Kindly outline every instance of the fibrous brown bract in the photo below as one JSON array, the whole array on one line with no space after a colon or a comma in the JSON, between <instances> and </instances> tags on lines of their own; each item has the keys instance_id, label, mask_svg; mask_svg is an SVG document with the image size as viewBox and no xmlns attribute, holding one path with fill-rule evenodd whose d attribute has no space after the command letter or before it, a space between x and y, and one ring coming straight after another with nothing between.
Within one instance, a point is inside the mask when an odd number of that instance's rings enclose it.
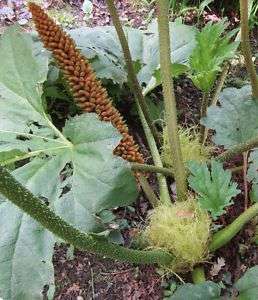
<instances>
[{"instance_id":1,"label":"fibrous brown bract","mask_svg":"<svg viewBox=\"0 0 258 300\"><path fill-rule=\"evenodd\" d=\"M57 63L62 70L71 90L75 101L80 108L85 112L94 112L98 114L101 120L111 122L118 130L122 135L122 139L114 151L114 153L131 162L137 162L142 163L144 162L143 158L136 145L133 138L128 132L128 128L119 112L113 105L104 87L102 87L101 82L97 79L95 74L88 61L80 52L76 47L74 42L68 34L63 31L61 27L56 24L41 8L41 7L34 3L29 3L29 9L32 14L32 18L35 24L38 33L45 47L52 52Z\"/></svg>"},{"instance_id":2,"label":"fibrous brown bract","mask_svg":"<svg viewBox=\"0 0 258 300\"><path fill-rule=\"evenodd\" d=\"M163 249L169 252L175 256L175 258L171 265L164 267L168 270L174 272L186 272L193 269L192 268L197 264L204 261L207 257L208 253L208 243L210 236L210 230L211 220L207 212L201 209L198 204L192 196L188 196L188 200L171 204L171 206L165 205L161 205L154 209L150 217L150 222L143 235L151 248Z\"/></svg>"}]
</instances>

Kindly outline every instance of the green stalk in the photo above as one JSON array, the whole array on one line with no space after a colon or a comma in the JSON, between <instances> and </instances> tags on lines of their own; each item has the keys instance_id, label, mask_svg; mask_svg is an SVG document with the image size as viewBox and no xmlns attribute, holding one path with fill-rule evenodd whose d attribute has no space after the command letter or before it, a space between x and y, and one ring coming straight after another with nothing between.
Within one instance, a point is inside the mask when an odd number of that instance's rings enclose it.
<instances>
[{"instance_id":1,"label":"green stalk","mask_svg":"<svg viewBox=\"0 0 258 300\"><path fill-rule=\"evenodd\" d=\"M131 168L133 171L137 171L151 173L160 173L164 175L169 177L173 177L174 176L172 171L169 168L159 167L152 165L136 163L131 163ZM243 170L243 165L241 166L239 166L228 169L229 170L233 173L237 173ZM187 176L188 174L190 172L187 172Z\"/></svg>"},{"instance_id":2,"label":"green stalk","mask_svg":"<svg viewBox=\"0 0 258 300\"><path fill-rule=\"evenodd\" d=\"M0 166L0 193L9 200L51 232L63 240L79 249L84 250L104 256L126 262L138 264L154 264L156 263L164 265L171 263L173 259L172 255L166 252L160 251L145 251L133 250L109 243L93 235L82 232L69 224L57 215L39 199L23 186L4 168Z\"/></svg>"},{"instance_id":3,"label":"green stalk","mask_svg":"<svg viewBox=\"0 0 258 300\"><path fill-rule=\"evenodd\" d=\"M252 89L253 96L258 102L258 79L253 61L252 60L252 53L250 43L249 35L248 14L248 0L240 0L240 4L241 24L241 42L242 52L245 60L245 64L250 78Z\"/></svg>"},{"instance_id":4,"label":"green stalk","mask_svg":"<svg viewBox=\"0 0 258 300\"><path fill-rule=\"evenodd\" d=\"M174 176L172 170L168 168L160 167L153 165L144 164L136 163L130 163L132 171L138 171L152 173L158 173L162 174L166 176L172 177Z\"/></svg>"},{"instance_id":5,"label":"green stalk","mask_svg":"<svg viewBox=\"0 0 258 300\"><path fill-rule=\"evenodd\" d=\"M226 62L223 68L219 78L216 85L211 101L211 105L217 105L218 100L226 78L227 77L230 66L230 64Z\"/></svg>"},{"instance_id":6,"label":"green stalk","mask_svg":"<svg viewBox=\"0 0 258 300\"><path fill-rule=\"evenodd\" d=\"M223 162L224 162L231 159L232 158L237 155L250 150L258 146L258 137L255 137L245 142L235 146L228 150L218 156L217 156L216 160Z\"/></svg>"},{"instance_id":7,"label":"green stalk","mask_svg":"<svg viewBox=\"0 0 258 300\"><path fill-rule=\"evenodd\" d=\"M160 173L164 175L169 177L173 177L174 176L172 171L170 170L172 169L162 167L158 167L154 165L143 164L137 163L131 163L131 168L133 171L137 171L151 173ZM239 166L228 169L229 170L233 173L237 173L243 170L243 165ZM188 171L187 174L188 176Z\"/></svg>"},{"instance_id":8,"label":"green stalk","mask_svg":"<svg viewBox=\"0 0 258 300\"><path fill-rule=\"evenodd\" d=\"M160 167L158 168L163 168L163 164L156 144L153 136L147 123L140 106L137 103L137 107L139 115L143 128L152 156L155 166ZM165 176L161 174L157 174L157 178L159 186L160 199L162 203L167 205L171 205L171 199L169 193L167 182Z\"/></svg>"},{"instance_id":9,"label":"green stalk","mask_svg":"<svg viewBox=\"0 0 258 300\"><path fill-rule=\"evenodd\" d=\"M114 25L121 45L123 51L128 73L128 78L130 82L130 86L134 95L136 103L139 113L142 124L151 153L153 157L154 164L159 167L163 167L157 147L160 143L159 134L155 126L151 120L148 107L146 103L140 86L135 73L132 59L130 51L127 40L125 35L113 0L106 0L109 11ZM171 203L171 201L166 181L166 178L162 175L158 175L158 179L160 192L160 200L166 203Z\"/></svg>"},{"instance_id":10,"label":"green stalk","mask_svg":"<svg viewBox=\"0 0 258 300\"><path fill-rule=\"evenodd\" d=\"M203 92L203 94L201 106L201 113L200 111L201 118L205 117L207 113L207 109L209 105L209 93L207 92ZM207 138L208 131L204 129L206 129L204 125L201 125L200 130L200 134L201 140L200 142L204 145Z\"/></svg>"},{"instance_id":11,"label":"green stalk","mask_svg":"<svg viewBox=\"0 0 258 300\"><path fill-rule=\"evenodd\" d=\"M159 206L157 205L161 202L160 201L153 190L149 184L147 180L144 176L138 176L138 179L143 191L151 204L153 208Z\"/></svg>"},{"instance_id":12,"label":"green stalk","mask_svg":"<svg viewBox=\"0 0 258 300\"><path fill-rule=\"evenodd\" d=\"M228 243L242 228L242 227L254 217L258 214L258 203L256 203L244 212L236 219L229 225L223 229L218 231L218 232L213 235L211 242L209 246L209 250L212 252L222 247Z\"/></svg>"},{"instance_id":13,"label":"green stalk","mask_svg":"<svg viewBox=\"0 0 258 300\"><path fill-rule=\"evenodd\" d=\"M206 116L207 110L207 108L209 104L209 92L203 92L203 95L201 105L201 110L200 115L201 113L201 118L205 116Z\"/></svg>"},{"instance_id":14,"label":"green stalk","mask_svg":"<svg viewBox=\"0 0 258 300\"><path fill-rule=\"evenodd\" d=\"M205 274L203 266L197 266L197 268L196 266L192 272L192 276L193 282L194 284L198 284L202 283L206 281Z\"/></svg>"},{"instance_id":15,"label":"green stalk","mask_svg":"<svg viewBox=\"0 0 258 300\"><path fill-rule=\"evenodd\" d=\"M157 0L158 18L159 37L160 53L160 61L162 82L164 99L165 107L165 115L167 124L168 132L168 137L170 145L172 156L174 166L176 171L174 175L175 176L177 195L178 200L181 201L186 200L187 190L186 178L186 174L185 167L183 162L178 133L176 102L173 85L173 82L171 74L170 44L169 27L168 11L169 9L168 5L168 1L162 0Z\"/></svg>"},{"instance_id":16,"label":"green stalk","mask_svg":"<svg viewBox=\"0 0 258 300\"><path fill-rule=\"evenodd\" d=\"M157 144L160 144L159 134L155 126L150 117L149 109L146 103L140 86L134 70L134 67L130 51L127 40L125 35L113 0L106 0L107 6L113 22L115 28L122 48L126 64L128 73L128 78L130 82L130 86L136 102L140 105L141 109L154 137Z\"/></svg>"}]
</instances>

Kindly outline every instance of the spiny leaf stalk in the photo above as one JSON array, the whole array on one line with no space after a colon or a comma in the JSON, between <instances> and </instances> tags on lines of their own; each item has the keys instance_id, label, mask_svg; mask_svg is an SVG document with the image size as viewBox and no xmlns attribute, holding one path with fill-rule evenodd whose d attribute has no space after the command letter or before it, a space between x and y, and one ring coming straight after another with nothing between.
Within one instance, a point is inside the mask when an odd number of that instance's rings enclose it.
<instances>
[{"instance_id":1,"label":"spiny leaf stalk","mask_svg":"<svg viewBox=\"0 0 258 300\"><path fill-rule=\"evenodd\" d=\"M113 152L118 155L131 162L136 162L143 163L143 158L136 145L133 138L128 132L128 128L118 110L113 106L105 88L101 84L101 83L97 78L89 62L80 52L76 47L74 42L68 34L63 31L61 27L56 24L41 8L41 7L34 3L29 3L29 9L32 14L32 18L35 24L38 33L45 47L52 52L57 63L62 70L71 90L77 105L85 112L96 112L103 121L111 122L116 127L123 137L120 143Z\"/></svg>"},{"instance_id":2,"label":"spiny leaf stalk","mask_svg":"<svg viewBox=\"0 0 258 300\"><path fill-rule=\"evenodd\" d=\"M99 237L79 231L79 230L69 224L53 212L46 204L36 197L28 190L24 187L4 168L0 166L0 193L51 232L72 245L79 249L84 250L122 261L138 264L154 264L156 263L164 265L173 262L173 255L161 250L145 251L137 250L133 250L114 244L108 242Z\"/></svg>"},{"instance_id":3,"label":"spiny leaf stalk","mask_svg":"<svg viewBox=\"0 0 258 300\"><path fill-rule=\"evenodd\" d=\"M177 199L180 201L186 200L187 191L186 176L186 172L182 157L182 153L179 140L177 118L176 102L170 68L171 64L170 52L170 36L168 14L168 1L160 0L158 2L157 0L158 18L159 42L160 46L160 58L161 74L165 108L165 113L168 131L168 138L172 154L173 154L173 164L176 171L175 176L177 195Z\"/></svg>"}]
</instances>

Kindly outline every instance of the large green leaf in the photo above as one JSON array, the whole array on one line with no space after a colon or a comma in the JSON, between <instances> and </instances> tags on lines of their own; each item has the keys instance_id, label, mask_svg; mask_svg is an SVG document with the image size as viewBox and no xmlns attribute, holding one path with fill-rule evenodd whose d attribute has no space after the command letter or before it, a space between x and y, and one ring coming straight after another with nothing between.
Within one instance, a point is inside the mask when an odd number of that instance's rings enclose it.
<instances>
[{"instance_id":1,"label":"large green leaf","mask_svg":"<svg viewBox=\"0 0 258 300\"><path fill-rule=\"evenodd\" d=\"M0 66L0 151L1 163L17 158L23 154L23 150L28 151L28 147L31 142L32 127L36 132L41 125L45 137L53 135L53 130L47 127L48 120L44 114L41 98L41 83L46 79L48 60L43 55L39 55L39 51L33 47L32 41L29 35L23 33L18 27L14 26L6 30L0 41L0 54L2 58ZM53 292L54 276L53 272L52 259L54 240L51 234L47 232L32 219L11 204L7 201L0 201L0 296L4 299L15 299L19 300L42 299L41 291L44 285L50 285L50 299ZM29 177L22 167L13 174L25 183ZM39 188L48 188L48 186L40 186L45 182L40 182ZM43 141L42 137L37 137L35 141Z\"/></svg>"},{"instance_id":2,"label":"large green leaf","mask_svg":"<svg viewBox=\"0 0 258 300\"><path fill-rule=\"evenodd\" d=\"M42 299L42 290L45 284L50 286L49 295L50 299L52 299L54 288L54 272L52 262L53 247L55 240L53 236L35 221L8 201L0 202L0 293L0 297L6 300L21 300ZM36 168L30 168L29 164L13 172L13 175L21 182L33 190L37 189L34 183L40 184L41 192L44 188L46 193L40 193L44 196L49 196L55 187L55 181L51 182L52 176L46 173L34 180L33 176L37 176Z\"/></svg>"},{"instance_id":3,"label":"large green leaf","mask_svg":"<svg viewBox=\"0 0 258 300\"><path fill-rule=\"evenodd\" d=\"M180 286L172 296L167 299L171 300L216 300L220 299L221 289L221 287L217 284L213 282L209 281L206 282L198 284L192 284L188 283L181 286Z\"/></svg>"},{"instance_id":4,"label":"large green leaf","mask_svg":"<svg viewBox=\"0 0 258 300\"><path fill-rule=\"evenodd\" d=\"M220 106L209 106L206 117L202 119L201 123L207 127L215 130L216 132L213 138L214 142L218 145L224 145L226 149L244 142L258 135L258 122L257 118L258 112L258 103L252 100L252 95L251 88L248 84L240 89L234 88L227 88L222 91L220 98Z\"/></svg>"},{"instance_id":5,"label":"large green leaf","mask_svg":"<svg viewBox=\"0 0 258 300\"><path fill-rule=\"evenodd\" d=\"M76 43L86 57L93 60L93 66L99 78L104 78L111 79L115 82L121 84L127 81L127 74L122 50L114 27L110 26L101 27L87 28L84 27L72 30L69 32ZM141 67L138 77L142 85L148 85L149 82L155 80L155 72L159 70L159 44L157 22L155 21L148 26L147 30L141 30L128 27L123 27L127 38L133 61L140 63ZM196 31L194 27L185 25L178 22L170 22L170 31L172 36L171 49L172 62L178 64L183 64L187 63L190 54L195 46L195 35ZM176 75L186 71L185 66L177 69ZM156 83L155 87L161 83Z\"/></svg>"},{"instance_id":6,"label":"large green leaf","mask_svg":"<svg viewBox=\"0 0 258 300\"><path fill-rule=\"evenodd\" d=\"M190 65L192 73L191 77L194 83L197 87L203 91L208 92L212 87L216 79L217 75L220 70L222 63L227 59L232 58L238 46L238 42L229 42L232 35L232 31L226 35L222 36L227 26L224 19L219 22L215 23L209 22L196 36L197 44L190 57Z\"/></svg>"},{"instance_id":7,"label":"large green leaf","mask_svg":"<svg viewBox=\"0 0 258 300\"><path fill-rule=\"evenodd\" d=\"M109 123L99 121L95 114L89 114L76 117L68 121L63 131L64 135L71 141L73 145L72 149L63 151L69 156L67 162L72 161L73 173L71 179L74 198L86 208L92 212L97 212L109 208L127 205L133 202L137 196L135 180L131 173L129 164L122 159L113 155L113 150L117 145L121 138L116 129Z\"/></svg>"},{"instance_id":8,"label":"large green leaf","mask_svg":"<svg viewBox=\"0 0 258 300\"><path fill-rule=\"evenodd\" d=\"M185 25L177 21L173 22L170 22L169 25L171 40L171 61L174 63L179 63L183 64L187 63L190 55L196 44L196 31L195 27L191 26ZM159 50L159 42L158 25L156 20L150 24L145 32L144 40L144 44L142 56L142 61L144 65L149 65L151 70L156 70L160 63Z\"/></svg>"},{"instance_id":9,"label":"large green leaf","mask_svg":"<svg viewBox=\"0 0 258 300\"><path fill-rule=\"evenodd\" d=\"M39 197L51 201L50 205L67 221L82 230L93 232L101 230L97 223L96 213L104 209L130 204L137 196L135 181L126 162L112 154L114 149L121 137L112 125L98 120L95 114L78 116L67 122L64 132L73 144L71 149L66 147L57 154L51 156L48 150L49 158L37 158L17 170L14 174L18 180ZM11 278L16 277L21 273L20 264L15 269L9 270L10 276L1 281L1 276L6 273L6 268L10 269L12 265L16 263L17 257L28 257L26 245L19 241L23 234L35 241L33 228L29 231L29 226L33 221L8 202L4 202L0 207L0 215L10 216L9 223L0 223L0 233L5 230L6 225L10 230L9 234L18 238L6 244L6 234L0 235L0 243L6 246L6 251L1 253L0 268L0 282L3 282L3 296L7 292L8 286L12 286L10 293L28 293L27 299L37 299L29 291L27 284L30 284L31 292L38 290L40 294L39 285L49 284L51 278L47 281L50 270L48 267L51 262L51 254L47 253L49 260L45 259L46 265L45 269L40 268L41 264L35 262L41 257L39 253L34 255L35 260L27 266L26 272L33 274L34 281L23 281L18 285L13 285ZM11 248L21 244L18 255L8 257ZM67 164L71 164L73 175L62 172ZM26 230L19 233L15 223L24 224ZM47 233L42 237L38 237L39 243L44 243L44 237ZM61 176L69 176L62 183ZM5 265L5 260L10 260L10 266ZM70 190L66 193L62 194L64 190ZM14 299L24 299L19 297ZM50 240L46 244L47 247Z\"/></svg>"},{"instance_id":10,"label":"large green leaf","mask_svg":"<svg viewBox=\"0 0 258 300\"><path fill-rule=\"evenodd\" d=\"M110 123L99 121L96 114L81 115L67 121L62 133L57 130L45 113L41 97L42 92L40 84L46 77L47 73L44 66L45 73L43 77L43 64L37 64L38 56L33 52L31 40L27 34L22 33L15 27L7 31L2 38L0 54L7 52L12 53L8 60L4 62L5 70L11 69L16 75L15 83L9 84L11 78L1 75L0 80L0 116L4 118L0 120L0 153L15 149L25 152L24 157L29 158L35 156L48 154L48 159L43 160L40 169L54 166L60 174L66 164L70 163L73 170L71 180L72 195L78 202L93 213L107 208L130 204L136 197L135 181L126 162L120 158L113 155L113 151L122 137ZM19 69L12 68L20 57L24 54L23 64L19 65ZM32 78L28 66L35 68ZM56 183L60 179L56 176ZM15 48L18 43L19 49ZM9 73L5 71L0 73Z\"/></svg>"},{"instance_id":11,"label":"large green leaf","mask_svg":"<svg viewBox=\"0 0 258 300\"><path fill-rule=\"evenodd\" d=\"M56 238L33 220L8 201L0 203L0 295L5 299L13 299L21 300L42 299L42 290L45 284L50 286L49 298L53 294L54 288L54 275L52 261L53 248ZM69 223L84 231L97 231L102 229L96 223L96 218L84 207L79 203L69 196L70 192L61 197L63 184L58 181L60 170L65 164L65 160L61 157L56 156L51 159L45 159L37 158L24 166L14 171L13 174L19 181L43 201L51 201L50 206Z\"/></svg>"},{"instance_id":12,"label":"large green leaf","mask_svg":"<svg viewBox=\"0 0 258 300\"><path fill-rule=\"evenodd\" d=\"M54 277L52 258L54 239L52 235L41 227L35 221L7 202L0 203L0 249L0 297L6 300L10 299L15 300L32 300L42 299L42 290L45 285L50 285L50 292L49 296L53 295Z\"/></svg>"},{"instance_id":13,"label":"large green leaf","mask_svg":"<svg viewBox=\"0 0 258 300\"><path fill-rule=\"evenodd\" d=\"M212 160L211 163L211 171L209 171L207 165L203 163L199 163L192 161L188 163L191 174L188 179L190 186L194 191L198 193L199 197L197 199L200 204L202 208L207 209L211 214L214 219L215 219L224 213L224 208L232 204L232 197L234 197L240 192L237 188L237 184L231 182L231 171L223 169L223 164L219 162Z\"/></svg>"},{"instance_id":14,"label":"large green leaf","mask_svg":"<svg viewBox=\"0 0 258 300\"><path fill-rule=\"evenodd\" d=\"M24 110L28 107L32 106L34 108L35 114L38 117L37 113L42 113L42 104L40 98L40 90L41 88L39 84L43 82L46 78L48 67L48 61L46 56L35 55L32 40L29 35L22 32L20 28L16 26L12 26L6 30L0 41L0 54L2 58L0 68L0 84L1 97L6 101L10 101L9 105L11 106L15 103L19 105L23 104L22 108ZM21 115L22 117L22 110Z\"/></svg>"},{"instance_id":15,"label":"large green leaf","mask_svg":"<svg viewBox=\"0 0 258 300\"><path fill-rule=\"evenodd\" d=\"M50 125L50 121L45 113L41 98L42 90L41 85L47 76L47 67L48 61L47 57L39 55L34 51L32 40L28 34L23 33L19 27L13 26L6 30L0 41L0 57L6 57L1 61L0 68L0 151L6 151L15 149L23 151L31 150L37 150L40 148L56 148L60 147L60 143L56 137L55 131Z\"/></svg>"},{"instance_id":16,"label":"large green leaf","mask_svg":"<svg viewBox=\"0 0 258 300\"><path fill-rule=\"evenodd\" d=\"M258 292L258 266L255 266L246 271L246 273L236 282L234 286L239 292L238 300L257 300Z\"/></svg>"},{"instance_id":17,"label":"large green leaf","mask_svg":"<svg viewBox=\"0 0 258 300\"><path fill-rule=\"evenodd\" d=\"M65 220L84 231L97 232L101 231L96 214L105 209L131 204L137 196L136 184L128 163L119 157L113 155L113 151L122 137L110 123L100 121L96 114L90 114L78 116L67 121L62 133L53 125L45 112L41 97L42 91L41 86L47 75L45 60L33 49L30 37L15 27L7 30L1 40L0 56L4 57L6 52L10 54L0 67L0 157L11 155L0 162L5 165L10 157L12 162L23 158L32 159L29 163L14 171L13 175L34 194L47 203ZM0 296L6 300L11 299L40 299L43 285L53 283L53 268L51 263L54 238L30 218L7 201L0 200L0 244L1 248L0 255ZM19 155L12 155L12 150L18 151ZM15 80L11 80L13 72Z\"/></svg>"},{"instance_id":18,"label":"large green leaf","mask_svg":"<svg viewBox=\"0 0 258 300\"><path fill-rule=\"evenodd\" d=\"M142 57L141 62L143 66L137 75L141 85L149 87L143 92L146 94L152 90L155 87L162 83L159 79L160 68L159 45L159 41L158 26L156 21L153 21L149 26L145 32L143 39L143 46ZM195 27L191 26L185 25L177 21L169 23L171 42L171 58L172 64L171 69L172 71L170 75L177 76L187 71L187 66L182 66L188 64L189 57L193 50L196 44L195 35L196 35L196 31ZM149 88L151 84L152 88ZM155 83L153 86L153 81Z\"/></svg>"},{"instance_id":19,"label":"large green leaf","mask_svg":"<svg viewBox=\"0 0 258 300\"><path fill-rule=\"evenodd\" d=\"M69 31L69 33L75 41L77 46L88 59L94 59L92 65L97 74L98 78L103 78L110 79L116 83L122 83L126 82L127 78L124 61L122 54L122 50L117 37L115 29L113 26L104 26L92 28L82 27Z\"/></svg>"}]
</instances>

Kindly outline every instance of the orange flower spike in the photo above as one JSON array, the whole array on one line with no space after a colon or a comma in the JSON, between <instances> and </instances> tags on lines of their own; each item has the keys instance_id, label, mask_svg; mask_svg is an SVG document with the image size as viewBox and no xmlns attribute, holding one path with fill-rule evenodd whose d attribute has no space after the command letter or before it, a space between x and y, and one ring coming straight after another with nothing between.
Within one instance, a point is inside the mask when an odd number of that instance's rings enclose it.
<instances>
[{"instance_id":1,"label":"orange flower spike","mask_svg":"<svg viewBox=\"0 0 258 300\"><path fill-rule=\"evenodd\" d=\"M62 70L72 92L75 101L80 108L85 112L94 112L98 114L101 120L111 122L115 128L116 127L123 137L120 143L114 151L114 154L118 155L129 161L142 163L144 162L143 158L136 145L132 136L128 132L128 128L118 110L113 106L105 88L102 87L101 82L97 79L95 74L88 61L80 52L76 47L74 42L68 34L63 31L61 27L56 24L37 4L31 2L28 4L37 32L45 47L52 52L55 59Z\"/></svg>"}]
</instances>

